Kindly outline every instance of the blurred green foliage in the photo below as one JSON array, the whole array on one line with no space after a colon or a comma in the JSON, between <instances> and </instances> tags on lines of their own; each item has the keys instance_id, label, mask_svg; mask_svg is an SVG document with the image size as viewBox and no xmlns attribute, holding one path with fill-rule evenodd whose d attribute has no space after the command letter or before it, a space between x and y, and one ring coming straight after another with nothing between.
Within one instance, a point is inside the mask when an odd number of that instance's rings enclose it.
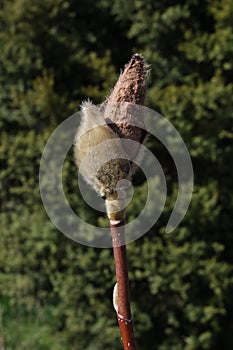
<instances>
[{"instance_id":1,"label":"blurred green foliage","mask_svg":"<svg viewBox=\"0 0 233 350\"><path fill-rule=\"evenodd\" d=\"M165 234L165 227L175 201L177 190L177 179L171 159L162 145L151 139L149 145L163 166L168 183L168 199L162 216L146 236L128 246L128 253L132 300L136 336L139 349L172 350L232 349L233 335L233 264L232 213L233 205L232 186L233 54L233 0L197 0L179 1L125 0L101 1L81 0L1 0L0 5L0 114L1 136L0 149L1 165L0 182L1 190L0 279L0 348L8 350L80 349L85 350L121 349L120 336L111 300L115 278L112 252L108 249L99 250L78 245L64 237L49 220L41 203L38 185L39 164L42 152L48 138L56 126L67 117L78 110L81 101L88 97L98 104L109 93L120 70L134 52L140 51L151 65L147 105L155 109L171 121L185 141L193 161L195 181L195 187L191 205L181 225L171 234ZM104 217L85 206L77 190L77 175L70 152L64 167L65 190L71 204L88 222L106 224ZM130 206L128 216L132 220L145 197L145 183L137 183L135 203Z\"/></svg>"}]
</instances>

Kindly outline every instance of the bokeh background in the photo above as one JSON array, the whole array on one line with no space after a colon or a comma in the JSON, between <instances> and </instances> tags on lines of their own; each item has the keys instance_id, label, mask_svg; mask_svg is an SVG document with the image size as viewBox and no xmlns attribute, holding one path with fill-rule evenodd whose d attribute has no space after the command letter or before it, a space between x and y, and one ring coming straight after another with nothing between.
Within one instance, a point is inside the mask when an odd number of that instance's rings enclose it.
<instances>
[{"instance_id":1,"label":"bokeh background","mask_svg":"<svg viewBox=\"0 0 233 350\"><path fill-rule=\"evenodd\" d=\"M41 154L51 131L70 115L78 111L81 102L88 97L95 103L101 103L110 92L118 75L133 53L140 52L151 66L147 106L159 112L172 122L183 138L191 155L194 169L195 185L191 206L180 226L170 234L165 234L165 227L177 195L177 174L170 156L158 141L152 139L147 143L162 165L167 178L168 194L165 209L158 222L145 236L127 247L130 273L132 306L138 350L208 350L232 349L233 337L233 300L232 175L233 63L233 0L163 0L98 0L1 0L0 5L0 122L1 128L0 151L1 162L0 267L0 350L17 350L83 350L122 349L119 331L112 303L112 290L115 283L114 263L111 249L93 249L73 242L58 232L49 220L41 203L38 185L38 173ZM85 205L78 191L77 176L71 149L64 166L64 187L72 207L88 222L102 226L107 224L106 217ZM144 177L139 173L135 180L135 190L137 194L128 214L129 219L133 219L146 195Z\"/></svg>"}]
</instances>

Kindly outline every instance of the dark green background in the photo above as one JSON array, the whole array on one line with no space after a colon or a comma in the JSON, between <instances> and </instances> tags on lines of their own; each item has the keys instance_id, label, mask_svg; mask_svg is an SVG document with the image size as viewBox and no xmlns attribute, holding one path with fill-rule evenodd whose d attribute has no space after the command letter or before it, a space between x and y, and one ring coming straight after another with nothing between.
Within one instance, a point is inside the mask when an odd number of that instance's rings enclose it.
<instances>
[{"instance_id":1,"label":"dark green background","mask_svg":"<svg viewBox=\"0 0 233 350\"><path fill-rule=\"evenodd\" d=\"M80 102L88 97L95 103L103 101L114 85L120 70L135 52L141 52L151 66L147 106L159 112L172 122L183 138L191 155L194 169L195 185L191 206L180 226L170 234L165 234L165 227L177 195L177 178L174 164L162 145L153 139L147 144L155 153L163 167L168 185L168 196L165 209L157 224L142 238L127 246L131 284L132 306L138 350L153 350L231 350L233 341L233 287L232 192L233 46L233 0L189 0L185 1L167 0L101 0L97 1L85 0L2 0L0 4L0 117L1 133L0 153L1 161L0 290L0 348L7 350L48 350L83 350L122 349L119 332L112 304L112 291L115 281L113 257L110 249L94 249L76 244L58 232L49 220L41 203L38 185L38 172L41 154L48 138L56 126L79 109ZM64 186L72 207L88 222L107 225L106 218L87 207L80 198L77 186L77 176L70 151L64 167ZM133 219L145 196L145 184L139 174L135 181L137 195L129 213L129 219Z\"/></svg>"}]
</instances>

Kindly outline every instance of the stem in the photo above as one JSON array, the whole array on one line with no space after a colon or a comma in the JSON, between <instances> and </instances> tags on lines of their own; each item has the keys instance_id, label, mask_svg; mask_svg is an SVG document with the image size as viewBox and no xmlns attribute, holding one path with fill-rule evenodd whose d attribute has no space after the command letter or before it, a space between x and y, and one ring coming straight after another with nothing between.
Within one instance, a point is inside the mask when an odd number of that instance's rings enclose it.
<instances>
[{"instance_id":1,"label":"stem","mask_svg":"<svg viewBox=\"0 0 233 350\"><path fill-rule=\"evenodd\" d=\"M124 350L135 350L136 348L134 336L132 319L130 307L130 303L129 284L128 275L127 260L125 240L124 227L124 219L117 223L110 219L110 227L112 236L113 248L115 263L116 275L118 291L118 307L117 316L118 322L120 329Z\"/></svg>"}]
</instances>

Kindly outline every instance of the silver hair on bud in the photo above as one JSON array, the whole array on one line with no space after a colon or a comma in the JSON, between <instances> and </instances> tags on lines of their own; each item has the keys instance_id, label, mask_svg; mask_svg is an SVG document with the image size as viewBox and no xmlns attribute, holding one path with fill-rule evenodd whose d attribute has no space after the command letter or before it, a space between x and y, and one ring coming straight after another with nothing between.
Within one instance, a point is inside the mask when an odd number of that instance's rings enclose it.
<instances>
[{"instance_id":1,"label":"silver hair on bud","mask_svg":"<svg viewBox=\"0 0 233 350\"><path fill-rule=\"evenodd\" d=\"M120 137L111 128L106 122L103 115L98 107L94 105L88 100L81 105L81 122L75 138L74 147L74 157L80 173L88 184L101 196L109 197L116 194L117 185L120 180L129 178L130 166L130 162L120 144ZM115 139L117 142L111 142L111 149L109 149L109 141ZM106 161L107 157L111 160Z\"/></svg>"}]
</instances>

